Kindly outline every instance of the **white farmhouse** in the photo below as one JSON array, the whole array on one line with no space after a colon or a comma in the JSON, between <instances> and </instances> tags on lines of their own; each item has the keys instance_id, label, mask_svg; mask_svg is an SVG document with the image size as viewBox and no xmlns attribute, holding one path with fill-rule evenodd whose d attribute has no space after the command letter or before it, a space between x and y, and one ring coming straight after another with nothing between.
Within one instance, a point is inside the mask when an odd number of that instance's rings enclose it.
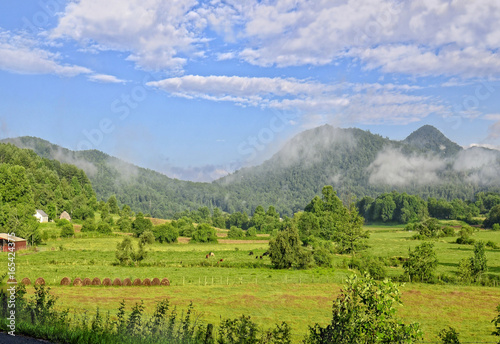
<instances>
[{"instance_id":1,"label":"white farmhouse","mask_svg":"<svg viewBox=\"0 0 500 344\"><path fill-rule=\"evenodd\" d=\"M39 221L39 222L43 223L44 222L48 222L48 215L42 210L37 209L35 215L34 215Z\"/></svg>"}]
</instances>

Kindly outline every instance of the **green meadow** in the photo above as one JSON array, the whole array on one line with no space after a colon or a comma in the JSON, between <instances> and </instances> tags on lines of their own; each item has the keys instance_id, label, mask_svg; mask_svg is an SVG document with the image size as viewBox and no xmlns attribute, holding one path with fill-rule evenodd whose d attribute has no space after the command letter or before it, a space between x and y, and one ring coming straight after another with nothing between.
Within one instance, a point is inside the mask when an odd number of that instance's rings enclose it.
<instances>
[{"instance_id":1,"label":"green meadow","mask_svg":"<svg viewBox=\"0 0 500 344\"><path fill-rule=\"evenodd\" d=\"M148 257L137 267L117 266L115 255L116 246L126 234L118 233L106 236L95 233L76 233L75 238L58 238L58 228L49 223L42 228L50 233L47 241L35 250L21 251L15 256L17 280L27 277L32 281L42 276L58 298L58 307L76 314L87 312L91 315L98 306L101 311L110 311L113 317L121 300L126 299L128 310L136 302L144 301L147 312L151 312L156 301L167 298L181 313L192 302L201 322L218 324L222 319L248 315L264 329L284 320L291 325L296 343L302 339L310 325L328 323L333 299L338 295L346 276L355 272L347 268L351 257L347 255L336 255L333 269L315 268L305 270L274 270L267 256L260 257L268 249L267 241L236 242L220 238L219 244L153 244L148 246ZM492 320L495 315L495 308L500 302L500 287L496 285L486 286L446 283L440 280L435 284L406 283L401 287L403 305L398 307L398 314L406 322L417 322L421 324L425 341L437 341L437 332L448 326L456 327L463 341L494 342ZM405 231L403 226L371 225L364 227L370 231L369 248L361 254L385 258L407 257L409 249L419 245L422 241L410 239L415 234ZM473 246L455 244L456 237L433 240L439 263L436 274L444 280L456 276L459 260L473 255ZM168 278L172 284L167 287L154 286L148 287L60 286L62 277L77 278L138 278ZM500 279L500 249L486 248L489 280ZM500 247L500 232L478 230L472 236L475 240L493 241ZM403 274L402 264L386 267L388 276L395 277ZM3 252L0 256L2 267L7 265L7 254ZM205 258L211 252L215 253L213 257ZM33 293L33 288L28 286L28 292Z\"/></svg>"}]
</instances>

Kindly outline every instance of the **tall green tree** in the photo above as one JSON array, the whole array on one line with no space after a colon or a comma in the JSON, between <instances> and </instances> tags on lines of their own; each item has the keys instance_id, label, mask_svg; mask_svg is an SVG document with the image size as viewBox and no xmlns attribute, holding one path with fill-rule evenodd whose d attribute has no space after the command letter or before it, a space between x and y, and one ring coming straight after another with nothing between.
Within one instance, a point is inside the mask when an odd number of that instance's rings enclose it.
<instances>
[{"instance_id":1,"label":"tall green tree","mask_svg":"<svg viewBox=\"0 0 500 344\"><path fill-rule=\"evenodd\" d=\"M438 263L436 254L434 250L434 246L432 243L424 242L413 250L409 249L409 256L408 261L404 262L403 267L407 276L409 276L411 280L423 282L427 282L431 280Z\"/></svg>"},{"instance_id":2,"label":"tall green tree","mask_svg":"<svg viewBox=\"0 0 500 344\"><path fill-rule=\"evenodd\" d=\"M282 231L278 232L277 236L269 242L269 249L271 261L274 268L279 269L287 269L293 266L298 267L306 267L309 263L311 259L311 253L303 247L297 229L293 226L288 226Z\"/></svg>"}]
</instances>

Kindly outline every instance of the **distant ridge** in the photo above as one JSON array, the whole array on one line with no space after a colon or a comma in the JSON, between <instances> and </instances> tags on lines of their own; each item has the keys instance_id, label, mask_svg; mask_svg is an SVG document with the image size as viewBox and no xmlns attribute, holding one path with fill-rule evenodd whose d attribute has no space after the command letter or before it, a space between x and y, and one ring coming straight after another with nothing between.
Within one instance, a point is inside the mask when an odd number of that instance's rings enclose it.
<instances>
[{"instance_id":1,"label":"distant ridge","mask_svg":"<svg viewBox=\"0 0 500 344\"><path fill-rule=\"evenodd\" d=\"M400 142L356 128L341 129L326 124L297 134L269 159L260 165L244 168L211 183L197 183L173 179L154 171L136 166L96 150L74 152L41 139L30 137L2 140L33 150L41 156L73 164L85 170L99 199L105 199L114 194L120 202L130 205L134 210L165 218L187 209L196 209L202 206L217 207L229 213L239 211L251 214L259 204L267 208L272 204L281 215L290 215L303 209L314 196L320 193L323 185L332 185L344 202L348 203L365 196L375 197L381 193L395 190L424 197L472 199L477 191L500 191L500 152L481 148L464 149L447 138L436 127L425 125Z\"/></svg>"},{"instance_id":2,"label":"distant ridge","mask_svg":"<svg viewBox=\"0 0 500 344\"><path fill-rule=\"evenodd\" d=\"M414 131L403 141L411 146L427 151L431 151L436 153L442 156L449 157L453 156L460 152L463 148L450 140L436 128L430 125L425 125Z\"/></svg>"}]
</instances>

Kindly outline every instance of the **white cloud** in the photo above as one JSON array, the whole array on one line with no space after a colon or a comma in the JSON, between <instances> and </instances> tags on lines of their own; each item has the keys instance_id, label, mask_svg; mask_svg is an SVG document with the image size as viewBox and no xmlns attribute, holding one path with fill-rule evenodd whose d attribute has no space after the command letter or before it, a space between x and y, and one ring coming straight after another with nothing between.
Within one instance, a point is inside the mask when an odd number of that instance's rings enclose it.
<instances>
[{"instance_id":1,"label":"white cloud","mask_svg":"<svg viewBox=\"0 0 500 344\"><path fill-rule=\"evenodd\" d=\"M325 65L345 56L358 58L369 68L381 68L385 71L418 75L458 75L466 77L482 77L500 75L500 55L496 52L500 42L500 4L497 0L469 1L428 0L415 2L404 2L387 0L329 1L285 0L270 1L244 1L245 5L235 6L236 1L225 1L226 6L232 10L224 11L217 7L218 14L226 14L218 22L224 22L227 32L228 22L233 24L233 37L238 37L245 44L238 56L252 65L267 66Z\"/></svg>"},{"instance_id":2,"label":"white cloud","mask_svg":"<svg viewBox=\"0 0 500 344\"><path fill-rule=\"evenodd\" d=\"M482 116L483 119L488 120L496 121L500 121L500 113L496 113L492 114L486 114Z\"/></svg>"},{"instance_id":3,"label":"white cloud","mask_svg":"<svg viewBox=\"0 0 500 344\"><path fill-rule=\"evenodd\" d=\"M13 34L8 31L0 31L0 69L16 73L25 74L54 74L66 77L72 77L81 74L87 74L93 72L89 69L84 67L74 65L64 64L60 63L60 55L41 48L39 43L34 40L18 35Z\"/></svg>"},{"instance_id":4,"label":"white cloud","mask_svg":"<svg viewBox=\"0 0 500 344\"><path fill-rule=\"evenodd\" d=\"M315 118L319 116L325 121L324 115L330 117L326 121L330 123L340 119L344 123L363 123L367 124L382 123L405 124L419 120L433 113L447 113L447 109L432 98L412 95L405 93L419 88L406 85L386 84L356 84L352 83L334 84L327 84L306 80L260 77L214 76L187 75L147 83L147 85L161 89L173 96L191 99L200 99L232 102L241 106L252 106L282 110L291 110L300 111L307 118Z\"/></svg>"},{"instance_id":5,"label":"white cloud","mask_svg":"<svg viewBox=\"0 0 500 344\"><path fill-rule=\"evenodd\" d=\"M51 31L51 38L62 38L67 37L75 40L86 46L101 50L111 49L130 53L126 59L136 62L139 67L153 70L170 69L180 69L186 62L186 58L182 55L198 51L196 44L204 42L198 35L206 27L206 20L199 15L194 8L198 4L196 0L171 0L166 2L161 0L83 0L69 3L61 17L57 27Z\"/></svg>"},{"instance_id":6,"label":"white cloud","mask_svg":"<svg viewBox=\"0 0 500 344\"><path fill-rule=\"evenodd\" d=\"M121 83L123 84L127 82L126 80L123 80L116 77L112 75L102 74L94 74L89 76L88 77L88 78L90 81L103 83Z\"/></svg>"}]
</instances>

